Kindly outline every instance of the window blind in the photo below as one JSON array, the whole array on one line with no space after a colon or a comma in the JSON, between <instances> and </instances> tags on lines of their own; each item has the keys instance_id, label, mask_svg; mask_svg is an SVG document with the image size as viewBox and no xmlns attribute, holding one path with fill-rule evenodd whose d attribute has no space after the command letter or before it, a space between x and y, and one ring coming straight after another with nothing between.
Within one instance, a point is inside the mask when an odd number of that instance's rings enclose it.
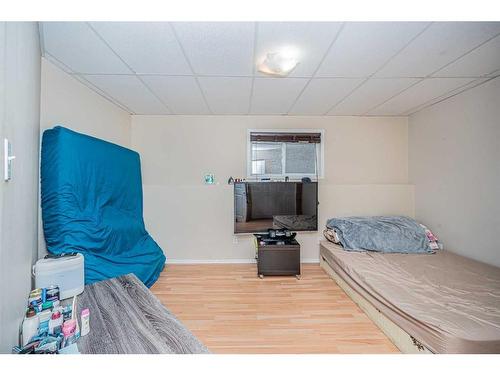
<instances>
[{"instance_id":1,"label":"window blind","mask_svg":"<svg viewBox=\"0 0 500 375\"><path fill-rule=\"evenodd\" d=\"M267 132L250 132L250 142L275 142L284 143L282 142L291 143L321 143L321 133L301 133Z\"/></svg>"}]
</instances>

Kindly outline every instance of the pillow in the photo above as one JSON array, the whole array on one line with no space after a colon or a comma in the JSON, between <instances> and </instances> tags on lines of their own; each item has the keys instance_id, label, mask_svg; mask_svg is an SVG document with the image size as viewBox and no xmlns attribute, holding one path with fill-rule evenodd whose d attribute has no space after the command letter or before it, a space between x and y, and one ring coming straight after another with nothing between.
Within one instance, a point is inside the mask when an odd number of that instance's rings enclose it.
<instances>
[{"instance_id":1,"label":"pillow","mask_svg":"<svg viewBox=\"0 0 500 375\"><path fill-rule=\"evenodd\" d=\"M336 244L340 244L340 242L335 230L327 228L323 231L323 233L325 238L329 241Z\"/></svg>"},{"instance_id":2,"label":"pillow","mask_svg":"<svg viewBox=\"0 0 500 375\"><path fill-rule=\"evenodd\" d=\"M420 225L424 230L427 238L429 242L429 245L432 250L442 250L443 248L443 244L439 242L438 238L424 225L420 223Z\"/></svg>"}]
</instances>

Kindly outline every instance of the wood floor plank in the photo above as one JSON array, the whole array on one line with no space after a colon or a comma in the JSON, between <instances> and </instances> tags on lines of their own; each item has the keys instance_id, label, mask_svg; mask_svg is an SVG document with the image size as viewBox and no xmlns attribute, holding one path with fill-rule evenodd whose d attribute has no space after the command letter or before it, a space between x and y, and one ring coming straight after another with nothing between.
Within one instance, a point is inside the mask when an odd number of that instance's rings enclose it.
<instances>
[{"instance_id":1,"label":"wood floor plank","mask_svg":"<svg viewBox=\"0 0 500 375\"><path fill-rule=\"evenodd\" d=\"M255 264L207 264L201 265L167 265L157 282L151 290L170 311L182 322L214 353L398 353L397 349L381 331L317 264L302 264L302 277L299 281L293 277L269 277L258 279Z\"/></svg>"}]
</instances>

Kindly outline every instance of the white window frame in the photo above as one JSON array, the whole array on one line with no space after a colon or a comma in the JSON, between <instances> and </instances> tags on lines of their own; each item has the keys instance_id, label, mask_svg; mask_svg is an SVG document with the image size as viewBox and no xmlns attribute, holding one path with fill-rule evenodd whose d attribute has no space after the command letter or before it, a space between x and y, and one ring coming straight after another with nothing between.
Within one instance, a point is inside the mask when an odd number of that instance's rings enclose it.
<instances>
[{"instance_id":1,"label":"white window frame","mask_svg":"<svg viewBox=\"0 0 500 375\"><path fill-rule=\"evenodd\" d=\"M325 129L247 129L247 180L266 179L283 179L287 176L292 180L298 180L305 176L315 180L317 176L320 180L324 178L324 141ZM252 132L289 133L321 133L321 141L317 148L318 174L312 174L296 173L286 174L284 170L282 174L272 174L252 175L252 155L251 138L250 136ZM283 146L282 159L286 158L286 148ZM284 166L285 162L282 162L282 166Z\"/></svg>"}]
</instances>

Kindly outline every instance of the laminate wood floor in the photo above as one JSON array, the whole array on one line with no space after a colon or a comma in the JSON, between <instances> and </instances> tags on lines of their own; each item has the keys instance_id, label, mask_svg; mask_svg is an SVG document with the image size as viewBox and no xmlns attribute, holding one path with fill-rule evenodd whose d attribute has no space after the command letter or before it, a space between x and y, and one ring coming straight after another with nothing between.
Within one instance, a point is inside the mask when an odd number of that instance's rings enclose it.
<instances>
[{"instance_id":1,"label":"laminate wood floor","mask_svg":"<svg viewBox=\"0 0 500 375\"><path fill-rule=\"evenodd\" d=\"M201 265L167 265L156 284L150 289L173 314L182 322L214 353L394 353L399 351L382 332L317 264L302 264L302 277L299 281L293 277L269 277L258 279L255 264L205 264Z\"/></svg>"}]
</instances>

